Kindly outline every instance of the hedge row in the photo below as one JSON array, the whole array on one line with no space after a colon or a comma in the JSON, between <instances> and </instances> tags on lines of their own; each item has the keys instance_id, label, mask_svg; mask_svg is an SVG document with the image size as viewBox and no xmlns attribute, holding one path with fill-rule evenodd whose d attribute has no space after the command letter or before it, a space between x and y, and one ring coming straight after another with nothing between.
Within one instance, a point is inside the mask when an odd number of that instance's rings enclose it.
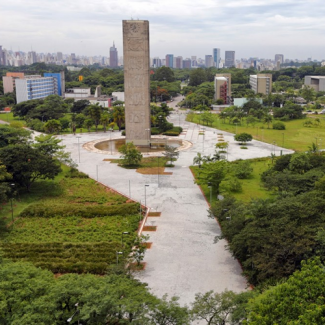
<instances>
[{"instance_id":1,"label":"hedge row","mask_svg":"<svg viewBox=\"0 0 325 325\"><path fill-rule=\"evenodd\" d=\"M104 274L110 264L116 263L116 251L121 251L120 242L109 243L105 242L101 242L99 243L84 243L80 244L68 243L12 243L3 244L0 246L3 252L3 256L11 259L15 261L30 261L36 266L48 269L55 273L65 273L69 272L78 273L83 273ZM129 252L125 251L125 256L127 256ZM122 260L124 256L119 256L120 260Z\"/></svg>"},{"instance_id":2,"label":"hedge row","mask_svg":"<svg viewBox=\"0 0 325 325\"><path fill-rule=\"evenodd\" d=\"M79 216L87 218L92 218L100 216L111 216L118 215L122 216L129 215L136 215L139 211L139 203L125 203L111 206L93 205L69 204L58 204L54 203L48 204L40 203L36 203L31 205L24 209L20 215L22 217L41 217L48 218L58 216L64 217L73 216Z\"/></svg>"}]
</instances>

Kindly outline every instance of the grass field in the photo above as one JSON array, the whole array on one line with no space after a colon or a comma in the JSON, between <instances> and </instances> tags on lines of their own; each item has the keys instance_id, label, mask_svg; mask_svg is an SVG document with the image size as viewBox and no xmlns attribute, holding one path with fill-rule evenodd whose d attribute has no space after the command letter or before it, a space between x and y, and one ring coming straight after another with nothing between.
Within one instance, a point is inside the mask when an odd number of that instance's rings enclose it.
<instances>
[{"instance_id":1,"label":"grass field","mask_svg":"<svg viewBox=\"0 0 325 325\"><path fill-rule=\"evenodd\" d=\"M261 183L260 178L261 173L269 168L271 163L271 159L267 159L263 160L261 159L260 161L256 160L251 160L251 165L253 168L252 176L248 179L241 179L240 182L242 186L242 192L238 193L229 193L234 197L239 200L246 202L248 202L252 199L256 199L258 198L265 199L271 197L272 193L264 189ZM204 194L207 199L210 200L210 190L206 184L202 184L201 187ZM199 174L199 167L195 166L191 166L191 169L196 179ZM212 195L212 203L217 200L217 193L213 192ZM221 192L220 195L224 195L228 193Z\"/></svg>"},{"instance_id":2,"label":"grass field","mask_svg":"<svg viewBox=\"0 0 325 325\"><path fill-rule=\"evenodd\" d=\"M31 261L37 266L48 269L55 273L64 273L68 272L104 274L109 266L116 263L116 251L121 251L125 254L119 258L122 260L129 255L134 241L141 217L139 213L139 207L135 203L88 178L72 177L64 177L70 175L66 167L63 172L53 181L36 182L31 193L20 193L14 200L15 223L11 224L11 217L10 204L6 206L7 210L2 209L2 216L6 218L8 227L0 230L0 247L3 252L3 256L15 260ZM108 215L113 211L120 211L121 214ZM87 218L79 215L85 213L86 208ZM75 213L75 215L67 215L67 211ZM43 216L45 210L47 215Z\"/></svg>"},{"instance_id":3,"label":"grass field","mask_svg":"<svg viewBox=\"0 0 325 325\"><path fill-rule=\"evenodd\" d=\"M26 122L24 120L20 119L17 117L13 117L13 113L9 112L11 113L1 113L0 116L0 120L7 122L19 122L23 124L23 126L26 126Z\"/></svg>"},{"instance_id":4,"label":"grass field","mask_svg":"<svg viewBox=\"0 0 325 325\"><path fill-rule=\"evenodd\" d=\"M247 126L243 121L242 125L236 125L225 123L220 119L219 120L218 115L213 115L214 119L212 127L232 133L240 133L245 132L250 134L257 140L263 141L271 144L275 143L279 146L297 151L307 151L309 146L314 142L315 144L317 137L317 142L321 149L325 147L325 118L321 115L306 118L306 119L293 120L285 122L286 130L275 130L271 129L272 125L270 125L270 129L267 128L267 124L258 123L254 126ZM304 127L303 125L306 120L314 121L315 117L319 118L321 120L321 124L317 127ZM200 115L195 115L193 119L193 123L200 123Z\"/></svg>"}]
</instances>

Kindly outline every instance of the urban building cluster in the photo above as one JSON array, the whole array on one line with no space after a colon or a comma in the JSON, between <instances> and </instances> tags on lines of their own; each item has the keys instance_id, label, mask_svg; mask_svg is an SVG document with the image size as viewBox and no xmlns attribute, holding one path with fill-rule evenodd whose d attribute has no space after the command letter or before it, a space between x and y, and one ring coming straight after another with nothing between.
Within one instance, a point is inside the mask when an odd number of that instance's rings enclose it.
<instances>
[{"instance_id":1,"label":"urban building cluster","mask_svg":"<svg viewBox=\"0 0 325 325\"><path fill-rule=\"evenodd\" d=\"M266 59L254 57L246 58L236 59L235 55L235 51L230 50L226 50L223 57L222 57L220 48L213 48L211 54L207 54L204 58L193 56L186 58L172 54L167 54L164 58L156 57L150 58L150 65L154 68L165 66L176 69L206 67L228 68L233 67L245 69L252 67L259 71L268 70L279 70L281 65L285 64L290 65L291 62L300 63L313 61L312 59L300 60L285 59L283 54L275 54L274 59ZM0 65L17 67L25 65L30 65L39 62L43 62L49 64L72 66L86 66L96 64L113 68L123 66L123 56L118 56L118 50L114 44L110 47L109 56L79 56L74 53L68 54L63 54L62 52L52 53L37 53L34 51L27 52L7 50L0 45ZM321 65L325 65L324 60Z\"/></svg>"}]
</instances>

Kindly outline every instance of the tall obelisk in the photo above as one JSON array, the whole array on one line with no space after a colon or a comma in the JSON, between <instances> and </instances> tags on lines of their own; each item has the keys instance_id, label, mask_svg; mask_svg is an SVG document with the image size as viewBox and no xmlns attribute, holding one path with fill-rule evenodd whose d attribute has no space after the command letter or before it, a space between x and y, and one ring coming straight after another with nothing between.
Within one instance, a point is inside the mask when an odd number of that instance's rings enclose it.
<instances>
[{"instance_id":1,"label":"tall obelisk","mask_svg":"<svg viewBox=\"0 0 325 325\"><path fill-rule=\"evenodd\" d=\"M149 146L150 142L150 78L149 31L149 22L138 20L123 20L123 37L124 69L125 112L126 142L132 142L136 145L143 146Z\"/></svg>"}]
</instances>

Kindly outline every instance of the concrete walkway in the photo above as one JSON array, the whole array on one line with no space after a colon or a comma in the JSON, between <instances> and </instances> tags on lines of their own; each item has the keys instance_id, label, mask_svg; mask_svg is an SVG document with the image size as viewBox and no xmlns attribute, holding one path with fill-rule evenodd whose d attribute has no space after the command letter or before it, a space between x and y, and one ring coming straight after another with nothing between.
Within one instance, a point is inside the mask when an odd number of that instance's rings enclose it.
<instances>
[{"instance_id":1,"label":"concrete walkway","mask_svg":"<svg viewBox=\"0 0 325 325\"><path fill-rule=\"evenodd\" d=\"M168 119L172 122L183 127L184 131L180 137L192 142L193 146L186 151L182 151L174 167L165 169L173 175L159 175L159 185L157 175L143 175L131 170L122 169L115 164L102 160L106 158L118 158L107 154L89 152L81 146L86 143L98 139L110 137L108 133L79 134L79 147L77 137L73 135L60 136L73 158L79 164L79 169L94 178L136 200L146 204L153 211L161 212L161 216L148 218L147 224L157 226L157 232L151 232L149 241L153 243L151 249L148 249L144 260L147 264L146 269L136 275L139 279L148 284L154 294L160 297L166 293L170 296L179 295L181 304L190 304L194 299L195 293L211 290L218 292L228 289L237 292L241 292L247 288L246 280L241 274L242 270L239 264L225 248L226 242L221 241L214 245L214 237L220 234L220 229L216 221L207 217L208 205L198 186L194 184L193 177L188 167L192 165L193 159L199 151L205 155L214 153L214 149L217 142L217 133L223 133L225 141L229 141L228 159L232 160L268 156L275 151L278 156L281 148L255 141L248 145L249 149L243 150L234 142L232 134L206 127L203 137L201 127L191 123L185 122L185 113L180 115L176 112ZM112 132L112 138L120 138L120 132ZM283 153L292 152L283 148Z\"/></svg>"}]
</instances>

